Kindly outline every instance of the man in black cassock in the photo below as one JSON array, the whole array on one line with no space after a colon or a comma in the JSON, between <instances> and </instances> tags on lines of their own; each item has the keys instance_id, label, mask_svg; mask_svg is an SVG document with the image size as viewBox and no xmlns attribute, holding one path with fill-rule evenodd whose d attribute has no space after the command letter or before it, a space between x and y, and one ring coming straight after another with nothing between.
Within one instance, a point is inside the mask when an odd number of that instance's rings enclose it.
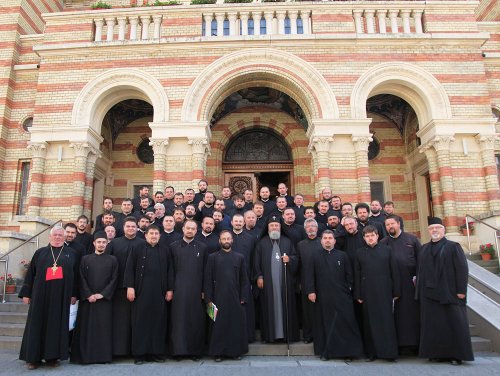
<instances>
[{"instance_id":1,"label":"man in black cassock","mask_svg":"<svg viewBox=\"0 0 500 376\"><path fill-rule=\"evenodd\" d=\"M214 232L215 226L215 222L213 218L208 216L203 218L201 225L201 231L198 231L195 236L195 240L199 241L205 244L207 253L210 254L218 251L220 247L219 242L219 238L218 233Z\"/></svg>"},{"instance_id":2,"label":"man in black cassock","mask_svg":"<svg viewBox=\"0 0 500 376\"><path fill-rule=\"evenodd\" d=\"M306 278L308 271L310 261L311 262L313 254L321 248L320 240L317 235L318 225L314 218L309 218L304 221L304 227L307 237L307 238L299 242L297 246L297 252L299 264L300 278L300 291L302 314L302 324L303 340L306 344L312 342L313 338L312 328L314 319L314 304L308 299L308 295L306 291Z\"/></svg>"},{"instance_id":3,"label":"man in black cassock","mask_svg":"<svg viewBox=\"0 0 500 376\"><path fill-rule=\"evenodd\" d=\"M320 356L323 361L333 358L360 358L363 353L363 348L360 331L354 316L354 308L352 295L353 277L349 257L342 251L335 249L335 238L332 230L326 230L322 233L320 250L314 251L308 264L305 279L305 290L309 299L314 305L314 353Z\"/></svg>"},{"instance_id":4,"label":"man in black cassock","mask_svg":"<svg viewBox=\"0 0 500 376\"><path fill-rule=\"evenodd\" d=\"M164 358L167 330L167 301L172 301L172 273L170 264L169 249L160 247L158 243L160 239L160 229L155 225L150 225L146 231L146 243L129 254L126 265L124 280L127 291L127 298L132 303L132 343L131 350L135 360L135 364L143 364L145 360L156 362L164 362Z\"/></svg>"},{"instance_id":5,"label":"man in black cassock","mask_svg":"<svg viewBox=\"0 0 500 376\"><path fill-rule=\"evenodd\" d=\"M304 229L304 226L299 224L295 223L296 218L294 208L286 208L283 213L283 217L282 230L283 234L290 239L295 247L297 247L297 245L300 241L305 240L307 236Z\"/></svg>"},{"instance_id":6,"label":"man in black cassock","mask_svg":"<svg viewBox=\"0 0 500 376\"><path fill-rule=\"evenodd\" d=\"M171 314L172 328L170 338L170 352L175 357L189 356L195 361L205 352L205 334L207 317L203 300L204 271L208 255L204 244L194 239L197 229L197 223L193 220L187 220L183 226L183 238L170 245L173 273L173 298L171 308Z\"/></svg>"},{"instance_id":7,"label":"man in black cassock","mask_svg":"<svg viewBox=\"0 0 500 376\"><path fill-rule=\"evenodd\" d=\"M113 317L112 323L113 343L113 356L128 356L131 352L131 317L132 307L127 298L127 290L124 281L125 268L127 259L129 254L135 252L145 244L144 240L137 237L137 226L135 217L129 216L123 220L123 228L124 236L114 239L108 244L107 253L116 257L118 261L118 277L116 289L114 293L112 303L113 307L112 311Z\"/></svg>"},{"instance_id":8,"label":"man in black cassock","mask_svg":"<svg viewBox=\"0 0 500 376\"><path fill-rule=\"evenodd\" d=\"M401 296L394 302L394 314L400 351L409 351L415 354L419 344L420 320L420 309L418 303L415 299L415 284L416 278L418 257L421 250L421 246L420 242L416 236L402 231L400 221L400 216L388 216L385 220L385 224L388 236L381 240L380 243L387 245L391 248L392 256L395 260L399 269L401 288Z\"/></svg>"},{"instance_id":9,"label":"man in black cassock","mask_svg":"<svg viewBox=\"0 0 500 376\"><path fill-rule=\"evenodd\" d=\"M280 219L276 216L271 216L268 221L268 235L264 236L258 243L255 251L254 274L257 286L260 292L259 296L261 307L261 339L265 342L274 342L278 340L298 341L299 337L298 319L296 314L295 293L295 283L294 279L298 269L298 264L295 249L292 242L285 236L281 234L281 228Z\"/></svg>"},{"instance_id":10,"label":"man in black cassock","mask_svg":"<svg viewBox=\"0 0 500 376\"><path fill-rule=\"evenodd\" d=\"M34 369L40 366L43 359L47 365L54 367L59 366L59 360L64 360L68 358L69 339L69 312L70 304L75 304L77 293L76 289L77 285L75 281L78 277L78 262L76 252L69 247L64 247L64 228L55 226L50 232L48 246L40 248L34 253L25 277L19 296L25 304L30 304L24 333L22 341L19 359L26 361L29 369Z\"/></svg>"},{"instance_id":11,"label":"man in black cassock","mask_svg":"<svg viewBox=\"0 0 500 376\"><path fill-rule=\"evenodd\" d=\"M233 240L231 232L224 230L220 236L221 251L209 255L205 270L204 283L205 303L210 306L214 303L218 310L215 322L210 319L210 333L208 354L215 357L215 361L220 362L225 357L240 359L242 355L248 352L248 344L244 305L253 297L247 295L249 282L245 262L244 255L232 251Z\"/></svg>"},{"instance_id":12,"label":"man in black cassock","mask_svg":"<svg viewBox=\"0 0 500 376\"><path fill-rule=\"evenodd\" d=\"M89 221L88 217L84 215L80 215L77 219L76 225L77 227L77 233L74 241L81 244L85 250L85 254L90 254L92 250L93 242L93 238L91 234L87 230L88 225Z\"/></svg>"},{"instance_id":13,"label":"man in black cassock","mask_svg":"<svg viewBox=\"0 0 500 376\"><path fill-rule=\"evenodd\" d=\"M172 215L167 214L163 218L163 230L160 237L160 246L168 246L172 243L178 240L182 239L182 235L178 232L175 231L175 223L174 219Z\"/></svg>"},{"instance_id":14,"label":"man in black cassock","mask_svg":"<svg viewBox=\"0 0 500 376\"><path fill-rule=\"evenodd\" d=\"M421 313L421 324L419 357L428 358L432 360L448 360L454 365L460 365L463 360L470 361L474 360L471 343L466 307L466 298L468 279L468 265L462 247L457 243L445 238L445 229L440 218L430 218L428 230L431 236L431 241L423 246L419 259L419 270L417 276L417 297L420 303Z\"/></svg>"},{"instance_id":15,"label":"man in black cassock","mask_svg":"<svg viewBox=\"0 0 500 376\"><path fill-rule=\"evenodd\" d=\"M118 262L116 258L105 251L108 244L106 234L102 231L94 233L94 254L84 256L80 264L80 299L75 330L72 343L71 362L86 364L95 363L107 363L112 361L113 352L112 347L113 340L112 333L112 300L118 277Z\"/></svg>"},{"instance_id":16,"label":"man in black cassock","mask_svg":"<svg viewBox=\"0 0 500 376\"><path fill-rule=\"evenodd\" d=\"M364 346L368 361L372 361L378 358L394 361L398 356L398 345L393 313L393 303L400 295L400 287L399 270L388 246L378 243L378 231L374 226L368 225L363 230L363 236L367 246L359 248L356 252L354 271L355 277L355 283L354 296L357 301L362 304L363 312L363 328Z\"/></svg>"},{"instance_id":17,"label":"man in black cassock","mask_svg":"<svg viewBox=\"0 0 500 376\"><path fill-rule=\"evenodd\" d=\"M245 262L247 277L250 281L252 276L252 265L253 265L256 240L250 233L244 231L244 217L240 214L235 214L231 220L232 230L231 232L233 241L232 248L233 252L243 255ZM250 343L255 341L255 305L253 291L256 290L256 286L251 287L250 283L247 286L247 292L245 293L248 298L244 306L246 313L247 332L248 342Z\"/></svg>"}]
</instances>

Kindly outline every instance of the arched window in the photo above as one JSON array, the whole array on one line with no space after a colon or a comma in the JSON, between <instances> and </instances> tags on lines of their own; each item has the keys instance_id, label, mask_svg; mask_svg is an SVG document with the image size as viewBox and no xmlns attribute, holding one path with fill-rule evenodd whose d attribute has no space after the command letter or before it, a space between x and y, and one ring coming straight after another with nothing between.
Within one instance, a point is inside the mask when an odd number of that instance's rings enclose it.
<instances>
[{"instance_id":1,"label":"arched window","mask_svg":"<svg viewBox=\"0 0 500 376\"><path fill-rule=\"evenodd\" d=\"M224 158L224 162L263 162L267 161L272 162L291 162L291 153L289 147L285 143L283 139L273 132L259 129L255 130L246 131L239 134L230 142L226 150Z\"/></svg>"}]
</instances>

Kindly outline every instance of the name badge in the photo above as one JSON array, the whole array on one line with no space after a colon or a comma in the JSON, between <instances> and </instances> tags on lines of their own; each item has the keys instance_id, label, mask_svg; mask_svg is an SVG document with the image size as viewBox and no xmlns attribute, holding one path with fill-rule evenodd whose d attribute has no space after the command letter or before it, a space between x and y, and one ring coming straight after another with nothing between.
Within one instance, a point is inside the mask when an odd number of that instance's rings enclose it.
<instances>
[{"instance_id":1,"label":"name badge","mask_svg":"<svg viewBox=\"0 0 500 376\"><path fill-rule=\"evenodd\" d=\"M63 279L63 270L61 266L56 266L58 267L48 267L46 271L46 281L54 280Z\"/></svg>"}]
</instances>

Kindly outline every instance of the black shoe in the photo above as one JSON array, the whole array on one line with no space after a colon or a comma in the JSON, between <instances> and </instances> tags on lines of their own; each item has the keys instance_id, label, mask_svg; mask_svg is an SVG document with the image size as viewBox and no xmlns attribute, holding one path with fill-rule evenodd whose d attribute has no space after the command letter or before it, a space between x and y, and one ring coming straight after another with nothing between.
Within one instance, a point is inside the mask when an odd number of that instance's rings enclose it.
<instances>
[{"instance_id":1,"label":"black shoe","mask_svg":"<svg viewBox=\"0 0 500 376\"><path fill-rule=\"evenodd\" d=\"M312 342L313 341L312 338L306 338L302 341L306 344L308 344Z\"/></svg>"},{"instance_id":2,"label":"black shoe","mask_svg":"<svg viewBox=\"0 0 500 376\"><path fill-rule=\"evenodd\" d=\"M137 358L134 360L134 364L137 365L143 365L145 361L145 359L141 357L142 358Z\"/></svg>"},{"instance_id":3,"label":"black shoe","mask_svg":"<svg viewBox=\"0 0 500 376\"><path fill-rule=\"evenodd\" d=\"M165 359L161 356L155 355L151 355L150 358L151 361L157 363L164 363L165 361Z\"/></svg>"},{"instance_id":4,"label":"black shoe","mask_svg":"<svg viewBox=\"0 0 500 376\"><path fill-rule=\"evenodd\" d=\"M49 360L51 361L46 361L46 366L50 367L55 368L60 366L60 362L57 360Z\"/></svg>"},{"instance_id":5,"label":"black shoe","mask_svg":"<svg viewBox=\"0 0 500 376\"><path fill-rule=\"evenodd\" d=\"M196 362L200 360L200 357L198 356L193 356L192 355L191 360Z\"/></svg>"},{"instance_id":6,"label":"black shoe","mask_svg":"<svg viewBox=\"0 0 500 376\"><path fill-rule=\"evenodd\" d=\"M344 362L349 363L350 363L354 360L353 359L348 357L349 358L346 358L345 357Z\"/></svg>"},{"instance_id":7,"label":"black shoe","mask_svg":"<svg viewBox=\"0 0 500 376\"><path fill-rule=\"evenodd\" d=\"M328 361L329 359L329 357L323 356L322 357L321 355L320 360L324 361Z\"/></svg>"},{"instance_id":8,"label":"black shoe","mask_svg":"<svg viewBox=\"0 0 500 376\"><path fill-rule=\"evenodd\" d=\"M240 356L235 356L237 357L233 357L233 360L242 360L242 357Z\"/></svg>"},{"instance_id":9,"label":"black shoe","mask_svg":"<svg viewBox=\"0 0 500 376\"><path fill-rule=\"evenodd\" d=\"M376 357L372 356L373 357L369 357L365 359L365 362L372 362L376 360Z\"/></svg>"},{"instance_id":10,"label":"black shoe","mask_svg":"<svg viewBox=\"0 0 500 376\"><path fill-rule=\"evenodd\" d=\"M388 362L395 363L397 362L397 359L391 358L385 360Z\"/></svg>"},{"instance_id":11,"label":"black shoe","mask_svg":"<svg viewBox=\"0 0 500 376\"><path fill-rule=\"evenodd\" d=\"M451 365L457 366L462 365L462 361L460 360L455 359L451 359L450 362Z\"/></svg>"},{"instance_id":12,"label":"black shoe","mask_svg":"<svg viewBox=\"0 0 500 376\"><path fill-rule=\"evenodd\" d=\"M35 362L31 363L27 363L27 369L30 370L34 370L40 367L41 363L39 362Z\"/></svg>"},{"instance_id":13,"label":"black shoe","mask_svg":"<svg viewBox=\"0 0 500 376\"><path fill-rule=\"evenodd\" d=\"M222 362L222 357L215 357L214 360L216 362Z\"/></svg>"}]
</instances>

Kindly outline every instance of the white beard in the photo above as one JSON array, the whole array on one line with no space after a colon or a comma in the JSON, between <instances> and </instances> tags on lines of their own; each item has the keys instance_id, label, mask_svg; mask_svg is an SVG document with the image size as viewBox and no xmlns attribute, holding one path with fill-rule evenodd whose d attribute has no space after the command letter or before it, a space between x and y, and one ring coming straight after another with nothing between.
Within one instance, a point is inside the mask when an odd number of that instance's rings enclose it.
<instances>
[{"instance_id":1,"label":"white beard","mask_svg":"<svg viewBox=\"0 0 500 376\"><path fill-rule=\"evenodd\" d=\"M270 239L273 240L279 240L280 238L280 232L278 231L270 231L269 234Z\"/></svg>"}]
</instances>

